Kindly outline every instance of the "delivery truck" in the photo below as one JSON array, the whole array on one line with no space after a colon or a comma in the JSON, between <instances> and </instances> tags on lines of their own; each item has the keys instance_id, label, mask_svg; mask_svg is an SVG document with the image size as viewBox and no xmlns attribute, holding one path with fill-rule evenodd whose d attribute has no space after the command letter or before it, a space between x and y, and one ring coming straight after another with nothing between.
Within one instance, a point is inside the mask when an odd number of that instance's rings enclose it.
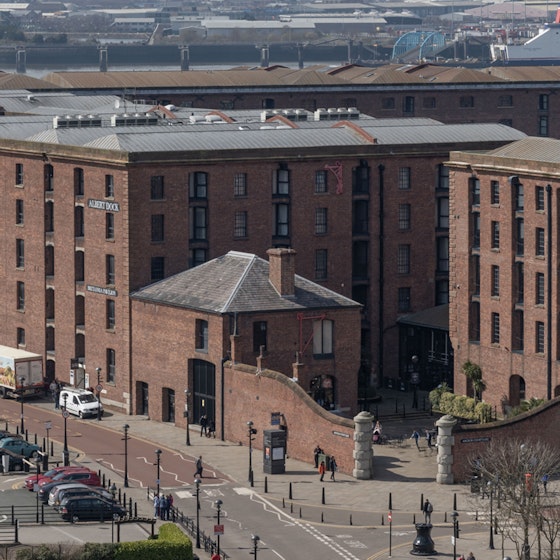
<instances>
[{"instance_id":1,"label":"delivery truck","mask_svg":"<svg viewBox=\"0 0 560 560\"><path fill-rule=\"evenodd\" d=\"M22 394L25 396L32 396L40 393L44 391L43 365L43 356L22 350L0 345L0 398L15 397Z\"/></svg>"}]
</instances>

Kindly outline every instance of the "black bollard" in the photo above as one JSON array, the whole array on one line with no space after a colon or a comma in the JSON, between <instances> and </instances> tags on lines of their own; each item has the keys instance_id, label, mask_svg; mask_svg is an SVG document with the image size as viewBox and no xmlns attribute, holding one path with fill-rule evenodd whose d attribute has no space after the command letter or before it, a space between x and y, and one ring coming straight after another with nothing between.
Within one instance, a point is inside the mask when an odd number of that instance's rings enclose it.
<instances>
[{"instance_id":1,"label":"black bollard","mask_svg":"<svg viewBox=\"0 0 560 560\"><path fill-rule=\"evenodd\" d=\"M294 514L293 513L293 502L290 502L290 513Z\"/></svg>"},{"instance_id":2,"label":"black bollard","mask_svg":"<svg viewBox=\"0 0 560 560\"><path fill-rule=\"evenodd\" d=\"M353 524L352 518L352 514L350 514L349 523L350 526L354 525Z\"/></svg>"},{"instance_id":3,"label":"black bollard","mask_svg":"<svg viewBox=\"0 0 560 560\"><path fill-rule=\"evenodd\" d=\"M382 514L381 521L381 525L384 526L384 517Z\"/></svg>"},{"instance_id":4,"label":"black bollard","mask_svg":"<svg viewBox=\"0 0 560 560\"><path fill-rule=\"evenodd\" d=\"M447 510L444 514L444 523L447 523Z\"/></svg>"},{"instance_id":5,"label":"black bollard","mask_svg":"<svg viewBox=\"0 0 560 560\"><path fill-rule=\"evenodd\" d=\"M42 440L42 444L41 448L44 454L45 453L47 452L46 445L46 441L44 437L43 438Z\"/></svg>"},{"instance_id":6,"label":"black bollard","mask_svg":"<svg viewBox=\"0 0 560 560\"><path fill-rule=\"evenodd\" d=\"M475 520L478 521L478 510L476 510L475 513Z\"/></svg>"},{"instance_id":7,"label":"black bollard","mask_svg":"<svg viewBox=\"0 0 560 560\"><path fill-rule=\"evenodd\" d=\"M35 432L34 437L34 444L37 445L37 435Z\"/></svg>"},{"instance_id":8,"label":"black bollard","mask_svg":"<svg viewBox=\"0 0 560 560\"><path fill-rule=\"evenodd\" d=\"M325 498L325 489L323 486L322 491L322 498L321 503L324 505L326 503Z\"/></svg>"},{"instance_id":9,"label":"black bollard","mask_svg":"<svg viewBox=\"0 0 560 560\"><path fill-rule=\"evenodd\" d=\"M128 510L130 515L131 515L133 510L132 505L132 498L129 498L129 506ZM136 502L135 504L135 511L136 509Z\"/></svg>"},{"instance_id":10,"label":"black bollard","mask_svg":"<svg viewBox=\"0 0 560 560\"><path fill-rule=\"evenodd\" d=\"M457 511L457 495L455 492L453 495L453 511Z\"/></svg>"},{"instance_id":11,"label":"black bollard","mask_svg":"<svg viewBox=\"0 0 560 560\"><path fill-rule=\"evenodd\" d=\"M120 505L121 501L121 488L118 488L118 502Z\"/></svg>"},{"instance_id":12,"label":"black bollard","mask_svg":"<svg viewBox=\"0 0 560 560\"><path fill-rule=\"evenodd\" d=\"M102 487L106 488L104 487L106 487L105 479L105 475L103 472L102 477Z\"/></svg>"},{"instance_id":13,"label":"black bollard","mask_svg":"<svg viewBox=\"0 0 560 560\"><path fill-rule=\"evenodd\" d=\"M414 513L413 515L413 523L415 526L416 522L416 517Z\"/></svg>"},{"instance_id":14,"label":"black bollard","mask_svg":"<svg viewBox=\"0 0 560 560\"><path fill-rule=\"evenodd\" d=\"M265 476L264 485L264 493L268 493L268 477Z\"/></svg>"},{"instance_id":15,"label":"black bollard","mask_svg":"<svg viewBox=\"0 0 560 560\"><path fill-rule=\"evenodd\" d=\"M290 482L289 485L289 498L291 501L292 497L292 482Z\"/></svg>"},{"instance_id":16,"label":"black bollard","mask_svg":"<svg viewBox=\"0 0 560 560\"><path fill-rule=\"evenodd\" d=\"M282 498L282 508L285 508L285 500L286 499Z\"/></svg>"},{"instance_id":17,"label":"black bollard","mask_svg":"<svg viewBox=\"0 0 560 560\"><path fill-rule=\"evenodd\" d=\"M420 500L420 511L423 511L424 497L422 492Z\"/></svg>"},{"instance_id":18,"label":"black bollard","mask_svg":"<svg viewBox=\"0 0 560 560\"><path fill-rule=\"evenodd\" d=\"M325 522L324 521L324 515L322 511L321 513L321 523Z\"/></svg>"},{"instance_id":19,"label":"black bollard","mask_svg":"<svg viewBox=\"0 0 560 560\"><path fill-rule=\"evenodd\" d=\"M50 445L50 455L51 457L54 456L54 444L51 440Z\"/></svg>"},{"instance_id":20,"label":"black bollard","mask_svg":"<svg viewBox=\"0 0 560 560\"><path fill-rule=\"evenodd\" d=\"M299 517L301 520L302 516L302 510L300 506L299 511Z\"/></svg>"},{"instance_id":21,"label":"black bollard","mask_svg":"<svg viewBox=\"0 0 560 560\"><path fill-rule=\"evenodd\" d=\"M134 516L136 517L138 516L137 509L137 504L135 501L134 506Z\"/></svg>"}]
</instances>

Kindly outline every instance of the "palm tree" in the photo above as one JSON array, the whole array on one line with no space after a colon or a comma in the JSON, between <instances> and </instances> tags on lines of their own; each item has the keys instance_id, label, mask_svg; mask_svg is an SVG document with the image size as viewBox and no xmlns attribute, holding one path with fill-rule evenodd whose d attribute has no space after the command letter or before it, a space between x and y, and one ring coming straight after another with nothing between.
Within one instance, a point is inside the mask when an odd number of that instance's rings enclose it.
<instances>
[{"instance_id":1,"label":"palm tree","mask_svg":"<svg viewBox=\"0 0 560 560\"><path fill-rule=\"evenodd\" d=\"M474 363L468 361L463 364L462 369L463 372L470 381L473 389L473 397L476 403L477 400L481 398L482 392L486 389L486 385L482 378L482 370L480 366Z\"/></svg>"}]
</instances>

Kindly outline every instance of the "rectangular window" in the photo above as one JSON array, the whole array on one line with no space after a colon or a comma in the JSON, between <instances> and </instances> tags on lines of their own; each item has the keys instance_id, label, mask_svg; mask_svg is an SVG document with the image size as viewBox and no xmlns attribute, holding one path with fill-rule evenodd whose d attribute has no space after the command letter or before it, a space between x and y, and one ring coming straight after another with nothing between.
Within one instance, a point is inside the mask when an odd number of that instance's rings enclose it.
<instances>
[{"instance_id":1,"label":"rectangular window","mask_svg":"<svg viewBox=\"0 0 560 560\"><path fill-rule=\"evenodd\" d=\"M327 217L327 208L315 208L315 234L319 235L323 235L327 233L328 228Z\"/></svg>"},{"instance_id":2,"label":"rectangular window","mask_svg":"<svg viewBox=\"0 0 560 560\"><path fill-rule=\"evenodd\" d=\"M515 209L518 213L524 211L524 185L518 182L515 185Z\"/></svg>"},{"instance_id":3,"label":"rectangular window","mask_svg":"<svg viewBox=\"0 0 560 560\"><path fill-rule=\"evenodd\" d=\"M236 173L234 176L234 197L243 197L247 196L247 173Z\"/></svg>"},{"instance_id":4,"label":"rectangular window","mask_svg":"<svg viewBox=\"0 0 560 560\"><path fill-rule=\"evenodd\" d=\"M471 204L474 206L480 206L480 180L474 176L469 179L471 195Z\"/></svg>"},{"instance_id":5,"label":"rectangular window","mask_svg":"<svg viewBox=\"0 0 560 560\"><path fill-rule=\"evenodd\" d=\"M403 113L406 114L413 114L415 109L415 98L412 96L405 96L403 102Z\"/></svg>"},{"instance_id":6,"label":"rectangular window","mask_svg":"<svg viewBox=\"0 0 560 560\"><path fill-rule=\"evenodd\" d=\"M156 243L159 242L163 242L165 238L164 225L164 214L156 214L151 216L151 241Z\"/></svg>"},{"instance_id":7,"label":"rectangular window","mask_svg":"<svg viewBox=\"0 0 560 560\"><path fill-rule=\"evenodd\" d=\"M290 170L282 168L275 171L273 186L273 194L278 195L285 196L290 194Z\"/></svg>"},{"instance_id":8,"label":"rectangular window","mask_svg":"<svg viewBox=\"0 0 560 560\"><path fill-rule=\"evenodd\" d=\"M208 352L208 321L204 320L196 319L196 333L195 340L196 348L195 346L196 351L203 352Z\"/></svg>"},{"instance_id":9,"label":"rectangular window","mask_svg":"<svg viewBox=\"0 0 560 560\"><path fill-rule=\"evenodd\" d=\"M114 214L112 213L106 213L105 218L106 218L105 231L105 235L107 240L113 240L114 238Z\"/></svg>"},{"instance_id":10,"label":"rectangular window","mask_svg":"<svg viewBox=\"0 0 560 560\"><path fill-rule=\"evenodd\" d=\"M535 252L536 256L545 256L545 230L542 228L536 228L535 235L535 239L536 243Z\"/></svg>"},{"instance_id":11,"label":"rectangular window","mask_svg":"<svg viewBox=\"0 0 560 560\"><path fill-rule=\"evenodd\" d=\"M411 187L411 167L399 167L398 182L398 188L401 190L409 190Z\"/></svg>"},{"instance_id":12,"label":"rectangular window","mask_svg":"<svg viewBox=\"0 0 560 560\"><path fill-rule=\"evenodd\" d=\"M545 350L545 326L544 322L536 322L535 335L536 333L536 342L535 349L536 353L544 354Z\"/></svg>"},{"instance_id":13,"label":"rectangular window","mask_svg":"<svg viewBox=\"0 0 560 560\"><path fill-rule=\"evenodd\" d=\"M545 305L545 277L544 273L536 273L536 288L535 301L536 305Z\"/></svg>"},{"instance_id":14,"label":"rectangular window","mask_svg":"<svg viewBox=\"0 0 560 560\"><path fill-rule=\"evenodd\" d=\"M109 383L115 383L116 375L116 354L115 350L111 348L106 348L106 373L107 371L106 381Z\"/></svg>"},{"instance_id":15,"label":"rectangular window","mask_svg":"<svg viewBox=\"0 0 560 560\"><path fill-rule=\"evenodd\" d=\"M449 273L449 241L448 237L437 237L437 273Z\"/></svg>"},{"instance_id":16,"label":"rectangular window","mask_svg":"<svg viewBox=\"0 0 560 560\"><path fill-rule=\"evenodd\" d=\"M512 107L513 105L513 99L512 95L500 95L498 99L498 107Z\"/></svg>"},{"instance_id":17,"label":"rectangular window","mask_svg":"<svg viewBox=\"0 0 560 560\"><path fill-rule=\"evenodd\" d=\"M84 196L84 173L83 169L79 168L74 168L74 192L75 196L79 197Z\"/></svg>"},{"instance_id":18,"label":"rectangular window","mask_svg":"<svg viewBox=\"0 0 560 560\"><path fill-rule=\"evenodd\" d=\"M438 220L437 225L438 229L443 230L449 229L449 198L444 197L437 198L438 212Z\"/></svg>"},{"instance_id":19,"label":"rectangular window","mask_svg":"<svg viewBox=\"0 0 560 560\"><path fill-rule=\"evenodd\" d=\"M115 285L115 259L114 255L106 255L106 285Z\"/></svg>"},{"instance_id":20,"label":"rectangular window","mask_svg":"<svg viewBox=\"0 0 560 560\"><path fill-rule=\"evenodd\" d=\"M21 282L17 282L16 289L17 287L17 310L23 311L25 308L25 286L24 282L19 281Z\"/></svg>"},{"instance_id":21,"label":"rectangular window","mask_svg":"<svg viewBox=\"0 0 560 560\"><path fill-rule=\"evenodd\" d=\"M365 194L369 193L370 185L370 168L366 160L361 160L360 165L352 170L352 189L353 193L361 193Z\"/></svg>"},{"instance_id":22,"label":"rectangular window","mask_svg":"<svg viewBox=\"0 0 560 560\"><path fill-rule=\"evenodd\" d=\"M391 110L395 109L395 98L391 97L385 97L387 98L383 98L382 97L381 104L382 109L387 110Z\"/></svg>"},{"instance_id":23,"label":"rectangular window","mask_svg":"<svg viewBox=\"0 0 560 560\"><path fill-rule=\"evenodd\" d=\"M407 287L398 288L398 312L406 312L410 311L411 288Z\"/></svg>"},{"instance_id":24,"label":"rectangular window","mask_svg":"<svg viewBox=\"0 0 560 560\"><path fill-rule=\"evenodd\" d=\"M24 171L23 164L21 163L16 163L15 168L15 184L19 186L23 185L24 181Z\"/></svg>"},{"instance_id":25,"label":"rectangular window","mask_svg":"<svg viewBox=\"0 0 560 560\"><path fill-rule=\"evenodd\" d=\"M493 180L492 180L490 184L491 186L491 204L495 205L499 204L500 200L500 186L499 181Z\"/></svg>"},{"instance_id":26,"label":"rectangular window","mask_svg":"<svg viewBox=\"0 0 560 560\"><path fill-rule=\"evenodd\" d=\"M459 106L462 108L470 108L474 107L474 96L465 95L461 96L459 102Z\"/></svg>"},{"instance_id":27,"label":"rectangular window","mask_svg":"<svg viewBox=\"0 0 560 560\"><path fill-rule=\"evenodd\" d=\"M165 258L161 256L151 257L151 281L157 281L163 279L165 276Z\"/></svg>"},{"instance_id":28,"label":"rectangular window","mask_svg":"<svg viewBox=\"0 0 560 560\"><path fill-rule=\"evenodd\" d=\"M353 217L352 232L357 235L363 234L367 234L369 230L369 200L355 200L353 203Z\"/></svg>"},{"instance_id":29,"label":"rectangular window","mask_svg":"<svg viewBox=\"0 0 560 560\"><path fill-rule=\"evenodd\" d=\"M318 249L315 253L315 280L327 280L328 264L328 253L327 249Z\"/></svg>"},{"instance_id":30,"label":"rectangular window","mask_svg":"<svg viewBox=\"0 0 560 560\"><path fill-rule=\"evenodd\" d=\"M253 352L260 353L262 347L263 351L267 349L267 321L257 321L253 323Z\"/></svg>"},{"instance_id":31,"label":"rectangular window","mask_svg":"<svg viewBox=\"0 0 560 560\"><path fill-rule=\"evenodd\" d=\"M499 297L500 293L500 268L496 265L492 265L491 270L491 296Z\"/></svg>"},{"instance_id":32,"label":"rectangular window","mask_svg":"<svg viewBox=\"0 0 560 560\"><path fill-rule=\"evenodd\" d=\"M191 219L190 222L190 236L192 240L199 241L203 241L207 240L207 215L205 207L191 207L190 210Z\"/></svg>"},{"instance_id":33,"label":"rectangular window","mask_svg":"<svg viewBox=\"0 0 560 560\"><path fill-rule=\"evenodd\" d=\"M547 94L540 94L539 97L538 109L542 111L547 111L549 108L549 95Z\"/></svg>"},{"instance_id":34,"label":"rectangular window","mask_svg":"<svg viewBox=\"0 0 560 560\"><path fill-rule=\"evenodd\" d=\"M514 291L515 289L515 300L516 304L524 304L524 265L521 261L515 264L515 272L516 272L514 280L515 282Z\"/></svg>"},{"instance_id":35,"label":"rectangular window","mask_svg":"<svg viewBox=\"0 0 560 560\"><path fill-rule=\"evenodd\" d=\"M234 238L247 238L247 212L243 211L238 211L240 212L235 212L234 223Z\"/></svg>"},{"instance_id":36,"label":"rectangular window","mask_svg":"<svg viewBox=\"0 0 560 560\"><path fill-rule=\"evenodd\" d=\"M405 245L403 244L398 246L397 265L397 272L400 274L410 274L410 245Z\"/></svg>"},{"instance_id":37,"label":"rectangular window","mask_svg":"<svg viewBox=\"0 0 560 560\"><path fill-rule=\"evenodd\" d=\"M399 230L409 230L411 226L411 204L400 204L398 211L398 224Z\"/></svg>"},{"instance_id":38,"label":"rectangular window","mask_svg":"<svg viewBox=\"0 0 560 560\"><path fill-rule=\"evenodd\" d=\"M52 192L54 189L54 167L50 164L45 164L44 167L44 190L47 192Z\"/></svg>"},{"instance_id":39,"label":"rectangular window","mask_svg":"<svg viewBox=\"0 0 560 560\"><path fill-rule=\"evenodd\" d=\"M150 196L151 200L163 200L165 196L164 187L164 176L151 176L151 183Z\"/></svg>"},{"instance_id":40,"label":"rectangular window","mask_svg":"<svg viewBox=\"0 0 560 560\"><path fill-rule=\"evenodd\" d=\"M472 244L473 249L480 249L480 212L472 212L472 224L473 229Z\"/></svg>"},{"instance_id":41,"label":"rectangular window","mask_svg":"<svg viewBox=\"0 0 560 560\"><path fill-rule=\"evenodd\" d=\"M191 250L190 255L190 266L195 267L206 262L207 258L207 250L205 249L200 248Z\"/></svg>"},{"instance_id":42,"label":"rectangular window","mask_svg":"<svg viewBox=\"0 0 560 560\"><path fill-rule=\"evenodd\" d=\"M422 104L424 109L435 109L436 107L436 98L434 97L424 97L423 100Z\"/></svg>"},{"instance_id":43,"label":"rectangular window","mask_svg":"<svg viewBox=\"0 0 560 560\"><path fill-rule=\"evenodd\" d=\"M23 225L24 223L24 201L21 199L16 199L16 224L19 225Z\"/></svg>"},{"instance_id":44,"label":"rectangular window","mask_svg":"<svg viewBox=\"0 0 560 560\"><path fill-rule=\"evenodd\" d=\"M491 342L494 344L499 344L500 340L500 317L498 313L491 313Z\"/></svg>"},{"instance_id":45,"label":"rectangular window","mask_svg":"<svg viewBox=\"0 0 560 560\"><path fill-rule=\"evenodd\" d=\"M313 353L314 357L320 356L325 357L333 355L333 321L324 319L325 320L318 320L313 322Z\"/></svg>"},{"instance_id":46,"label":"rectangular window","mask_svg":"<svg viewBox=\"0 0 560 560\"><path fill-rule=\"evenodd\" d=\"M18 326L17 331L17 343L18 347L22 347L25 346L26 342L25 335L25 329Z\"/></svg>"},{"instance_id":47,"label":"rectangular window","mask_svg":"<svg viewBox=\"0 0 560 560\"><path fill-rule=\"evenodd\" d=\"M445 279L443 280L436 280L436 295L435 297L436 305L443 305L449 303L449 281Z\"/></svg>"},{"instance_id":48,"label":"rectangular window","mask_svg":"<svg viewBox=\"0 0 560 560\"><path fill-rule=\"evenodd\" d=\"M472 269L473 291L473 295L480 295L480 255L472 255Z\"/></svg>"},{"instance_id":49,"label":"rectangular window","mask_svg":"<svg viewBox=\"0 0 560 560\"><path fill-rule=\"evenodd\" d=\"M110 299L106 300L106 328L110 330L115 329L115 301Z\"/></svg>"},{"instance_id":50,"label":"rectangular window","mask_svg":"<svg viewBox=\"0 0 560 560\"><path fill-rule=\"evenodd\" d=\"M542 186L536 186L535 189L535 198L536 210L539 211L544 211L545 209L545 188Z\"/></svg>"},{"instance_id":51,"label":"rectangular window","mask_svg":"<svg viewBox=\"0 0 560 560\"><path fill-rule=\"evenodd\" d=\"M23 268L25 263L24 239L16 239L16 267L19 268Z\"/></svg>"},{"instance_id":52,"label":"rectangular window","mask_svg":"<svg viewBox=\"0 0 560 560\"><path fill-rule=\"evenodd\" d=\"M114 198L115 194L114 185L114 179L113 175L105 175L105 197L108 198Z\"/></svg>"},{"instance_id":53,"label":"rectangular window","mask_svg":"<svg viewBox=\"0 0 560 560\"><path fill-rule=\"evenodd\" d=\"M189 189L191 199L207 199L208 174L205 172L192 172L189 177L190 183Z\"/></svg>"},{"instance_id":54,"label":"rectangular window","mask_svg":"<svg viewBox=\"0 0 560 560\"><path fill-rule=\"evenodd\" d=\"M491 248L494 249L499 249L500 245L500 226L499 222L495 221L491 221Z\"/></svg>"},{"instance_id":55,"label":"rectangular window","mask_svg":"<svg viewBox=\"0 0 560 560\"><path fill-rule=\"evenodd\" d=\"M285 237L289 236L289 205L285 204L275 204L274 207L275 216L274 221L274 228L273 235L280 237Z\"/></svg>"},{"instance_id":56,"label":"rectangular window","mask_svg":"<svg viewBox=\"0 0 560 560\"><path fill-rule=\"evenodd\" d=\"M522 310L516 310L513 312L512 323L512 350L518 352L524 350L524 314Z\"/></svg>"},{"instance_id":57,"label":"rectangular window","mask_svg":"<svg viewBox=\"0 0 560 560\"><path fill-rule=\"evenodd\" d=\"M477 300L470 303L469 326L469 340L475 342L480 342L480 304Z\"/></svg>"},{"instance_id":58,"label":"rectangular window","mask_svg":"<svg viewBox=\"0 0 560 560\"><path fill-rule=\"evenodd\" d=\"M516 221L516 256L524 256L524 219L518 218Z\"/></svg>"},{"instance_id":59,"label":"rectangular window","mask_svg":"<svg viewBox=\"0 0 560 560\"><path fill-rule=\"evenodd\" d=\"M325 170L315 171L315 194L322 194L328 192L327 175L328 172Z\"/></svg>"},{"instance_id":60,"label":"rectangular window","mask_svg":"<svg viewBox=\"0 0 560 560\"><path fill-rule=\"evenodd\" d=\"M437 190L449 190L449 168L443 164L438 164L438 179Z\"/></svg>"},{"instance_id":61,"label":"rectangular window","mask_svg":"<svg viewBox=\"0 0 560 560\"><path fill-rule=\"evenodd\" d=\"M540 117L539 115L538 128L538 135L543 137L547 137L549 134L549 120L548 115L541 115Z\"/></svg>"}]
</instances>

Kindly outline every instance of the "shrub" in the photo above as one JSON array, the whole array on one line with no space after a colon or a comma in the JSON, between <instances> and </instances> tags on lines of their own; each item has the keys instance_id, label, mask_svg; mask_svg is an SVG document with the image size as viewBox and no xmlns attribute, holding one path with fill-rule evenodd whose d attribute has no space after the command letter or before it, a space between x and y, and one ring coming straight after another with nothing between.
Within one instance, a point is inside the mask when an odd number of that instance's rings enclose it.
<instances>
[{"instance_id":1,"label":"shrub","mask_svg":"<svg viewBox=\"0 0 560 560\"><path fill-rule=\"evenodd\" d=\"M113 560L115 555L115 550L118 545L111 543L86 543L84 546L81 557L81 560Z\"/></svg>"},{"instance_id":2,"label":"shrub","mask_svg":"<svg viewBox=\"0 0 560 560\"><path fill-rule=\"evenodd\" d=\"M440 401L443 394L451 392L450 387L444 382L434 389L429 393L429 399L432 407L436 409L440 409Z\"/></svg>"}]
</instances>

